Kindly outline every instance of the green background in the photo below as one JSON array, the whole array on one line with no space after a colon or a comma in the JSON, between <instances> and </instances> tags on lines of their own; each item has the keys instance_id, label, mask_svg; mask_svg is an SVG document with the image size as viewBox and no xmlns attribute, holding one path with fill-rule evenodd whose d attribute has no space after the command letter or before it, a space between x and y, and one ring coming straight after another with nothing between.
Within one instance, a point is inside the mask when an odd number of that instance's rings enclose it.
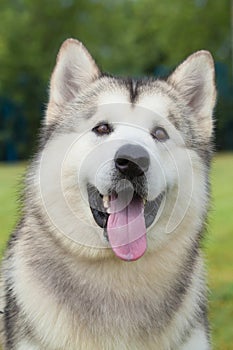
<instances>
[{"instance_id":1,"label":"green background","mask_svg":"<svg viewBox=\"0 0 233 350\"><path fill-rule=\"evenodd\" d=\"M0 160L25 160L31 155L40 123L47 101L48 82L56 60L57 53L62 42L69 37L77 38L86 46L102 70L111 74L139 77L150 76L164 77L168 75L178 64L195 51L203 49L208 50L212 53L216 66L216 80L218 92L218 102L215 113L216 119L216 145L218 150L233 150L233 123L232 112L233 108L232 59L232 37L231 18L233 0L49 0L0 0Z\"/></svg>"}]
</instances>

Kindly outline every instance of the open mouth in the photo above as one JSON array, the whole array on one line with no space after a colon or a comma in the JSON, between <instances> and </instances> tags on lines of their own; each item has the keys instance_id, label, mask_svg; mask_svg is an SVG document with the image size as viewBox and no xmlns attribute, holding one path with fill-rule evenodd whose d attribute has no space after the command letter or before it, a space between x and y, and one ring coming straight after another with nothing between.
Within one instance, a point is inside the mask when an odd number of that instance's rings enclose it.
<instances>
[{"instance_id":1,"label":"open mouth","mask_svg":"<svg viewBox=\"0 0 233 350\"><path fill-rule=\"evenodd\" d=\"M131 261L139 259L145 252L147 247L146 230L154 221L162 201L165 192L161 192L153 201L148 201L133 190L118 192L113 191L108 195L102 195L93 185L88 185L87 187L89 203L94 219L99 226L104 229L104 235L109 242L116 256L127 261Z\"/></svg>"}]
</instances>

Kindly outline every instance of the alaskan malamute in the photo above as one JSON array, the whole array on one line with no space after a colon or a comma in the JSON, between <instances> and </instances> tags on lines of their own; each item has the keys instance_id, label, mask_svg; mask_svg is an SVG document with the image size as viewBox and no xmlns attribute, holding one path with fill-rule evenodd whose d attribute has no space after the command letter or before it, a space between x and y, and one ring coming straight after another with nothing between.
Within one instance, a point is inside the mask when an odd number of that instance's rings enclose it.
<instances>
[{"instance_id":1,"label":"alaskan malamute","mask_svg":"<svg viewBox=\"0 0 233 350\"><path fill-rule=\"evenodd\" d=\"M204 232L209 198L209 171L213 125L212 116L216 95L214 80L214 63L209 51L198 51L187 58L166 80L118 78L102 73L84 46L76 40L68 39L61 47L51 79L49 102L41 133L40 146L27 172L22 203L22 215L17 227L10 239L5 255L2 271L2 288L1 315L3 322L4 349L15 350L208 350L210 346L207 316L205 272L200 246L200 242Z\"/></svg>"}]
</instances>

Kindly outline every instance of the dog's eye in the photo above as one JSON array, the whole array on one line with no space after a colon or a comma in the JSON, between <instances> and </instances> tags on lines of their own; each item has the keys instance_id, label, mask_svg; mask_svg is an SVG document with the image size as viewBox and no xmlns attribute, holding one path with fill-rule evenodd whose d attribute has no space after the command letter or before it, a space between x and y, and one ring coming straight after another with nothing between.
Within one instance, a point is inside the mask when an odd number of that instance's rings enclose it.
<instances>
[{"instance_id":1,"label":"dog's eye","mask_svg":"<svg viewBox=\"0 0 233 350\"><path fill-rule=\"evenodd\" d=\"M169 137L166 131L161 127L159 127L155 128L152 132L152 134L151 134L153 138L161 142L162 142L166 141Z\"/></svg>"},{"instance_id":2,"label":"dog's eye","mask_svg":"<svg viewBox=\"0 0 233 350\"><path fill-rule=\"evenodd\" d=\"M92 131L94 131L96 134L102 136L100 135L105 135L110 134L113 130L111 126L107 123L103 123L101 124L100 124L93 128Z\"/></svg>"}]
</instances>

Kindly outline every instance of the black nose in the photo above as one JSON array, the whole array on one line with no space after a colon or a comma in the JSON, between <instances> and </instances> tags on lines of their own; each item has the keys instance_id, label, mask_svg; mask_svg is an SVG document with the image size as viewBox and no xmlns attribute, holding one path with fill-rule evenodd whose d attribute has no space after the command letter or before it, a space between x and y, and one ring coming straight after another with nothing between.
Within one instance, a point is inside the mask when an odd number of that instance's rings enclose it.
<instances>
[{"instance_id":1,"label":"black nose","mask_svg":"<svg viewBox=\"0 0 233 350\"><path fill-rule=\"evenodd\" d=\"M116 152L114 160L115 160L115 165L118 170L123 174L131 178L132 178L143 175L148 169L149 167L150 161L148 152L141 146L137 145L130 144L126 144L119 148L120 149Z\"/></svg>"}]
</instances>

